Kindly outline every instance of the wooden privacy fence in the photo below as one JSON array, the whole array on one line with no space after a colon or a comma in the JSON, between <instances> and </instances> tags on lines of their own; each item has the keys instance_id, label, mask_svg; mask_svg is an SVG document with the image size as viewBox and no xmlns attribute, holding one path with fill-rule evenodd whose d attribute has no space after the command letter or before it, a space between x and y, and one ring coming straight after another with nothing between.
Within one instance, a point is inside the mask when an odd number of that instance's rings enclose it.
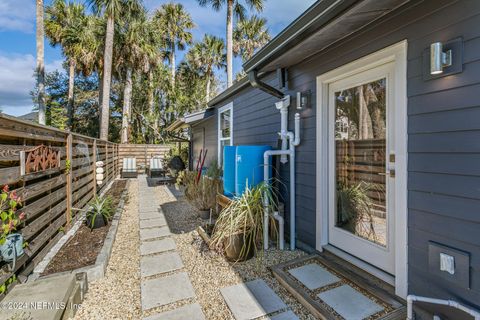
<instances>
[{"instance_id":1,"label":"wooden privacy fence","mask_svg":"<svg viewBox=\"0 0 480 320\"><path fill-rule=\"evenodd\" d=\"M69 227L79 216L77 209L85 209L93 196L104 190L109 183L119 175L118 145L113 143L28 122L0 114L0 186L7 185L21 197L26 218L18 229L28 243L23 256L18 259L14 271L0 275L0 285L15 273L22 282L50 249L61 238L64 229ZM96 187L95 161L104 161L104 176L103 185Z\"/></svg>"},{"instance_id":2,"label":"wooden privacy fence","mask_svg":"<svg viewBox=\"0 0 480 320\"><path fill-rule=\"evenodd\" d=\"M384 174L386 170L386 143L385 139L367 139L363 140L336 140L336 170L337 178L341 181L348 181L348 184L357 183L363 181L371 184L373 190L369 190L367 193L374 205L376 209L385 212L385 203L386 177Z\"/></svg>"},{"instance_id":3,"label":"wooden privacy fence","mask_svg":"<svg viewBox=\"0 0 480 320\"><path fill-rule=\"evenodd\" d=\"M132 157L136 158L136 163L140 170L140 171L144 171L145 167L149 164L149 159L156 156L163 158L167 155L171 147L168 145L137 144L136 144L118 144L119 161L120 168L123 162L123 158Z\"/></svg>"}]
</instances>

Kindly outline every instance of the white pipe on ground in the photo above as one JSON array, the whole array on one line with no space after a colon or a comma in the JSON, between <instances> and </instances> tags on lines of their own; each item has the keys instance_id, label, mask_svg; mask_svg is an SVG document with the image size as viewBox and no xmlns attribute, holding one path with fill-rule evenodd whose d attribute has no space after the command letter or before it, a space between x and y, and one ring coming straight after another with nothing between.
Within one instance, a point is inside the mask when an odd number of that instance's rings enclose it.
<instances>
[{"instance_id":1,"label":"white pipe on ground","mask_svg":"<svg viewBox=\"0 0 480 320\"><path fill-rule=\"evenodd\" d=\"M279 224L279 248L280 250L284 250L284 218L280 215L278 211L277 211L273 213L273 218L277 220Z\"/></svg>"},{"instance_id":2,"label":"white pipe on ground","mask_svg":"<svg viewBox=\"0 0 480 320\"><path fill-rule=\"evenodd\" d=\"M270 170L269 169L269 160L270 156L280 155L289 155L291 151L289 150L268 150L264 152L264 183L269 184L271 183L269 175ZM269 214L270 216L269 208L269 204L268 197L264 197L264 226L263 230L264 248L266 251L269 247ZM282 237L283 239L283 234Z\"/></svg>"},{"instance_id":3,"label":"white pipe on ground","mask_svg":"<svg viewBox=\"0 0 480 320\"><path fill-rule=\"evenodd\" d=\"M415 301L448 306L458 309L474 317L475 320L480 320L480 312L473 309L467 307L455 301L451 300L445 300L419 296L413 295L407 295L407 320L413 320L413 304Z\"/></svg>"}]
</instances>

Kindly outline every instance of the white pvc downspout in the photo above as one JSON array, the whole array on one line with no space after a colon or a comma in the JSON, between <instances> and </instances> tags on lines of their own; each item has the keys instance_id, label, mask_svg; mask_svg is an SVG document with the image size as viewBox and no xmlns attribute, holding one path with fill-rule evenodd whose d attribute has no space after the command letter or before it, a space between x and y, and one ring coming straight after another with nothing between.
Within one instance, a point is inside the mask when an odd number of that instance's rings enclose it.
<instances>
[{"instance_id":1,"label":"white pvc downspout","mask_svg":"<svg viewBox=\"0 0 480 320\"><path fill-rule=\"evenodd\" d=\"M290 249L295 250L296 213L296 209L295 173L295 147L300 144L300 116L297 112L295 115L295 133L287 131L287 126L283 123L284 119L288 119L288 107L290 103L290 96L276 104L278 109L280 109L282 117L282 129L279 134L282 139L282 150L269 150L264 153L264 179L265 183L270 183L269 178L269 157L279 155L288 161L287 156L290 156L290 239ZM268 249L269 231L269 217L270 213L268 207L269 207L268 198L265 196L264 203L264 249ZM280 228L280 249L283 249L283 222L279 220ZM289 149L283 149L283 139L289 142ZM274 214L274 218L278 219Z\"/></svg>"},{"instance_id":2,"label":"white pvc downspout","mask_svg":"<svg viewBox=\"0 0 480 320\"><path fill-rule=\"evenodd\" d=\"M407 295L407 320L413 320L413 302L417 301L440 305L449 306L455 308L464 312L472 316L476 320L480 320L480 312L473 309L467 307L455 301L451 300L445 300L432 298L413 295Z\"/></svg>"}]
</instances>

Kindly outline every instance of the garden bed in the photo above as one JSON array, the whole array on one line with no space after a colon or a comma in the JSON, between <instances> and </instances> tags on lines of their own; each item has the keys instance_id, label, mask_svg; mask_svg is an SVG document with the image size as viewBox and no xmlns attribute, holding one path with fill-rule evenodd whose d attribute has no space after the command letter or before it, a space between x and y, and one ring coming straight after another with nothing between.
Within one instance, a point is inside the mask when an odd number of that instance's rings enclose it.
<instances>
[{"instance_id":1,"label":"garden bed","mask_svg":"<svg viewBox=\"0 0 480 320\"><path fill-rule=\"evenodd\" d=\"M76 233L60 250L52 259L44 271L41 276L62 272L74 270L95 264L97 258L103 246L112 223L107 224L109 225L91 230L88 226L82 224ZM115 180L110 189L106 192L105 196L110 196L112 199L112 207L117 208L120 202L122 193L125 191L127 180Z\"/></svg>"}]
</instances>

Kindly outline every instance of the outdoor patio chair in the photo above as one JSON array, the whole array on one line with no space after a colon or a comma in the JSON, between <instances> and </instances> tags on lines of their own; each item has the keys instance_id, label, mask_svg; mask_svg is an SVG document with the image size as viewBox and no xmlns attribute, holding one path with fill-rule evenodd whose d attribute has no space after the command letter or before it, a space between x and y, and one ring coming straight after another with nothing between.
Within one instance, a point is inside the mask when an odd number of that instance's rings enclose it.
<instances>
[{"instance_id":1,"label":"outdoor patio chair","mask_svg":"<svg viewBox=\"0 0 480 320\"><path fill-rule=\"evenodd\" d=\"M158 157L152 157L150 160L148 170L148 176L151 177L157 176L164 177L165 175L165 169L162 162L162 158Z\"/></svg>"},{"instance_id":2,"label":"outdoor patio chair","mask_svg":"<svg viewBox=\"0 0 480 320\"><path fill-rule=\"evenodd\" d=\"M122 168L121 173L122 178L136 178L138 175L136 162L136 158L124 158L123 160L123 164Z\"/></svg>"}]
</instances>

